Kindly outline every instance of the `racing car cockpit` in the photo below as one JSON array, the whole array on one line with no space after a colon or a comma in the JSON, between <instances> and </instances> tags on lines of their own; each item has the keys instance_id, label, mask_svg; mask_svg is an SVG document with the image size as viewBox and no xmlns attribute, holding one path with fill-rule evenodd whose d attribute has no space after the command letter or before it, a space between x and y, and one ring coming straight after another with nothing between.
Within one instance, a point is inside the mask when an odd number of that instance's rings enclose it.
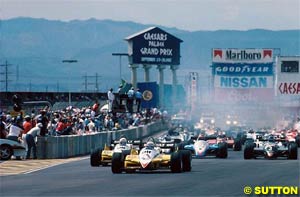
<instances>
[{"instance_id":1,"label":"racing car cockpit","mask_svg":"<svg viewBox=\"0 0 300 197\"><path fill-rule=\"evenodd\" d=\"M155 146L154 142L150 141L148 141L145 146L146 149L153 150Z\"/></svg>"},{"instance_id":2,"label":"racing car cockpit","mask_svg":"<svg viewBox=\"0 0 300 197\"><path fill-rule=\"evenodd\" d=\"M274 142L272 143L276 142L275 136L271 135L268 137L268 142Z\"/></svg>"},{"instance_id":3,"label":"racing car cockpit","mask_svg":"<svg viewBox=\"0 0 300 197\"><path fill-rule=\"evenodd\" d=\"M121 138L119 141L119 145L122 146L126 146L127 142L127 139L125 138Z\"/></svg>"}]
</instances>

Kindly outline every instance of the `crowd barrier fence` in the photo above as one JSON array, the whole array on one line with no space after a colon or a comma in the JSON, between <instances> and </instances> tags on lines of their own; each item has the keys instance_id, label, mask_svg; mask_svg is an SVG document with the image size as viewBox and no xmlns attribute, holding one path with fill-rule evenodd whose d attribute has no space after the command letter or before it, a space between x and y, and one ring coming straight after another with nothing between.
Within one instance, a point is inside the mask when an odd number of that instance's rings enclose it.
<instances>
[{"instance_id":1,"label":"crowd barrier fence","mask_svg":"<svg viewBox=\"0 0 300 197\"><path fill-rule=\"evenodd\" d=\"M37 155L38 159L48 159L65 158L84 155L90 154L93 149L98 148L103 148L105 144L110 144L112 140L118 140L123 134L129 139L136 140L145 138L164 130L167 129L167 124L159 121L145 125L139 126L134 128L114 131L110 131L100 132L92 134L82 135L53 136L42 137L38 137L37 142Z\"/></svg>"}]
</instances>

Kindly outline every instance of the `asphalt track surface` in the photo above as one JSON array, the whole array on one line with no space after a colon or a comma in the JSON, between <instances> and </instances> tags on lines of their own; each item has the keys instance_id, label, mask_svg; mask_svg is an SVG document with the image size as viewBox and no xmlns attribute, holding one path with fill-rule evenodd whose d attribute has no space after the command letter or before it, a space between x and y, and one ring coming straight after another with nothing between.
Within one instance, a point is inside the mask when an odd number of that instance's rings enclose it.
<instances>
[{"instance_id":1,"label":"asphalt track surface","mask_svg":"<svg viewBox=\"0 0 300 197\"><path fill-rule=\"evenodd\" d=\"M204 159L193 159L192 164L192 171L187 173L174 174L167 171L139 172L132 174L112 174L110 167L91 167L89 163L89 156L83 159L46 168L28 173L24 173L15 175L1 176L0 181L1 186L0 191L0 196L246 196L243 190L245 186L300 186L299 172L300 164L299 155L300 149L298 149L298 160L288 160L284 159L276 160L266 160L262 159L250 160L243 160L243 151L237 152L229 150L229 155L227 159L206 158Z\"/></svg>"}]
</instances>

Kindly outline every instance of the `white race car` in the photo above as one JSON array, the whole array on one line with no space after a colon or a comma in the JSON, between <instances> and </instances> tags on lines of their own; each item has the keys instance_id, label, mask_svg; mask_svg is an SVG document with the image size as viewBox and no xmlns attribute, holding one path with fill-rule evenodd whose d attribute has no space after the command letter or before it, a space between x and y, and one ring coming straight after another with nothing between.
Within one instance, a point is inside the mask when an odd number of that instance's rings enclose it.
<instances>
[{"instance_id":1,"label":"white race car","mask_svg":"<svg viewBox=\"0 0 300 197\"><path fill-rule=\"evenodd\" d=\"M294 142L290 142L283 140L276 140L274 136L269 136L268 139L264 139L258 140L258 139L254 142L252 142L246 143L244 151L244 159L250 159L259 157L263 157L269 159L275 159L279 157L287 157L287 159L297 159L297 144Z\"/></svg>"},{"instance_id":2,"label":"white race car","mask_svg":"<svg viewBox=\"0 0 300 197\"><path fill-rule=\"evenodd\" d=\"M3 160L9 160L12 156L19 157L24 156L25 158L26 152L26 148L20 143L12 140L6 139L0 139L0 159Z\"/></svg>"}]
</instances>

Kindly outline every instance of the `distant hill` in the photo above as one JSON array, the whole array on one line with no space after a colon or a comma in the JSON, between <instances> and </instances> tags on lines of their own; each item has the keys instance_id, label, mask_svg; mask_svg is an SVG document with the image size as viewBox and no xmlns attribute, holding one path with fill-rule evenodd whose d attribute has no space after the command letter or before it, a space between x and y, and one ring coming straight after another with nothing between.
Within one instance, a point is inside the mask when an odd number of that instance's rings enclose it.
<instances>
[{"instance_id":1,"label":"distant hill","mask_svg":"<svg viewBox=\"0 0 300 197\"><path fill-rule=\"evenodd\" d=\"M100 82L100 90L105 91L110 87L117 87L120 80L119 71L119 58L111 55L112 53L119 52L127 52L127 44L123 38L154 25L144 25L132 22L122 22L107 20L101 20L91 19L83 21L75 20L66 22L42 19L24 18L17 18L8 20L2 20L0 24L0 64L4 64L6 60L13 65L8 68L12 73L9 77L10 81L9 86L10 90L54 91L58 89L61 91L67 90L70 86L73 91L80 91L84 90L84 75L101 75ZM185 73L191 70L208 75L211 62L211 48L275 48L283 55L300 55L300 30L273 31L260 29L245 31L226 30L212 31L200 31L192 32L159 26L159 27L183 40L181 47L181 63L179 73L179 80L183 81ZM122 77L130 81L130 71L128 68L128 60L122 57ZM65 59L77 59L78 63L71 64L61 63ZM153 81L157 79L157 74L156 69L152 69L151 73ZM95 77L93 78L88 78L88 83L95 83ZM88 90L94 90L94 85L89 85ZM2 82L0 91L4 91L4 85ZM166 82L170 82L171 79L166 75ZM142 72L138 77L142 80Z\"/></svg>"}]
</instances>

